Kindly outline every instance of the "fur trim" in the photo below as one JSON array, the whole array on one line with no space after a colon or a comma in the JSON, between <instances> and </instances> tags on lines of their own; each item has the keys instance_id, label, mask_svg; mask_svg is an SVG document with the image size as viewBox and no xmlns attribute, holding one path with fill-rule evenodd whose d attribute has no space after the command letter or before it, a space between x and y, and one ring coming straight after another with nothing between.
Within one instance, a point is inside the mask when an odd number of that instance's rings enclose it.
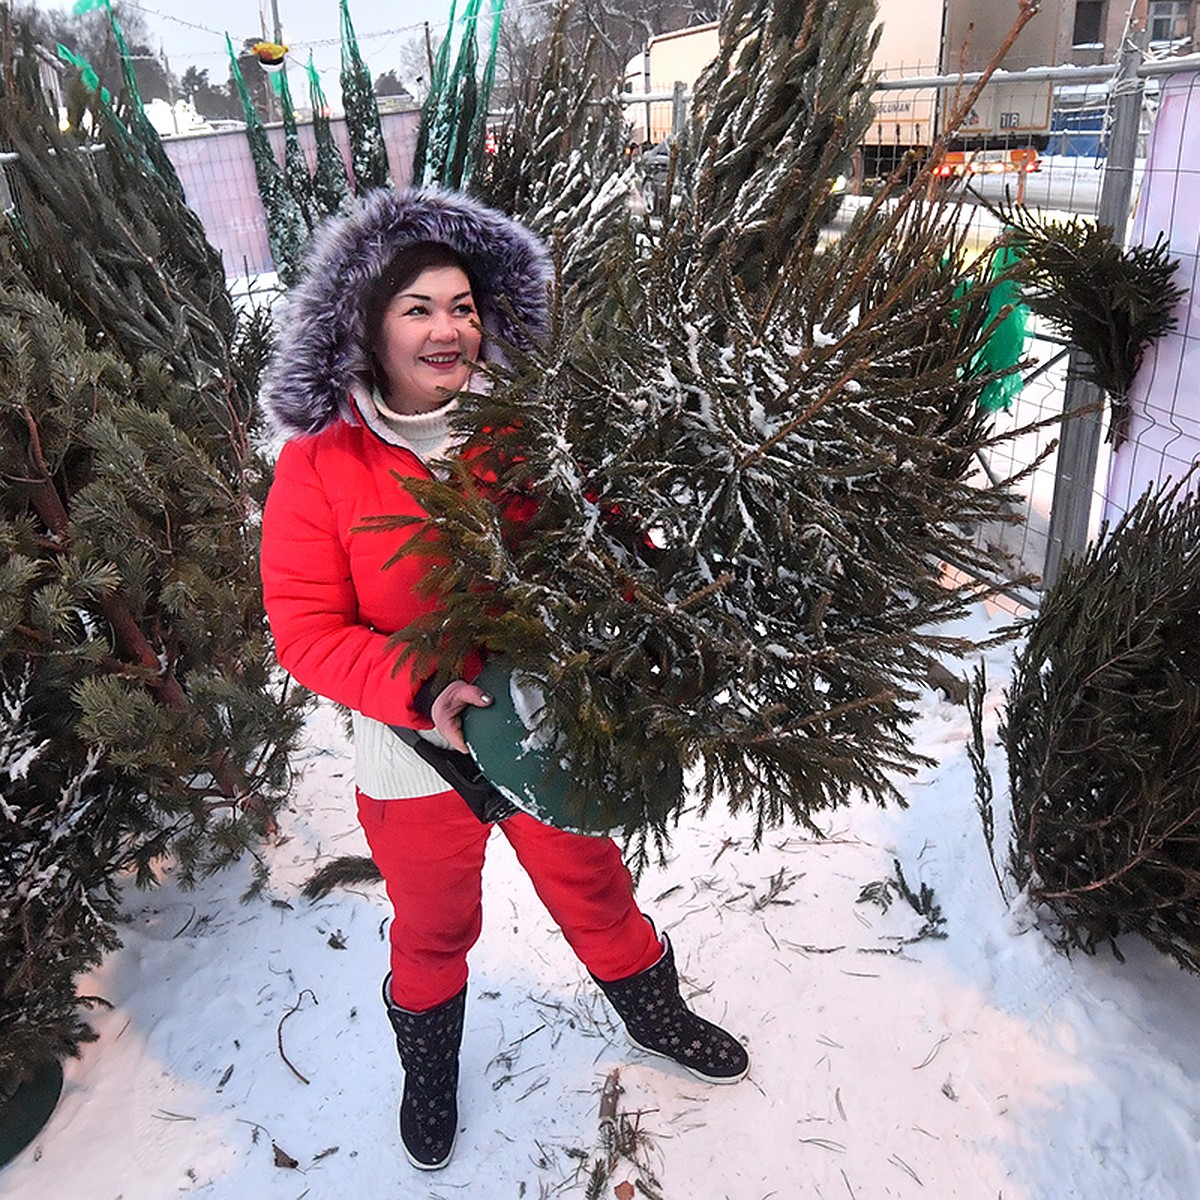
<instances>
[{"instance_id":1,"label":"fur trim","mask_svg":"<svg viewBox=\"0 0 1200 1200\"><path fill-rule=\"evenodd\" d=\"M367 355L362 343L361 300L370 284L379 276L398 250L422 240L449 244L469 261L483 295L475 297L484 331L518 346L545 336L548 329L547 286L552 274L548 253L538 238L513 220L458 193L432 189L378 190L365 196L346 217L329 220L317 231L308 253L303 277L287 296L278 324L278 340L262 386L262 401L275 426L290 437L318 433L339 418L358 424L358 415L348 403L351 384L367 370Z\"/></svg>"}]
</instances>

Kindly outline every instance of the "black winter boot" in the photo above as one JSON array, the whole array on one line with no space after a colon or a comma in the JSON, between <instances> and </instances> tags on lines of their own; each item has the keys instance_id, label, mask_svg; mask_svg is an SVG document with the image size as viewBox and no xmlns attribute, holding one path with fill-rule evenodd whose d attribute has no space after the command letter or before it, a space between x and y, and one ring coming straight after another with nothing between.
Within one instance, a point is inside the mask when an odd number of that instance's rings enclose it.
<instances>
[{"instance_id":1,"label":"black winter boot","mask_svg":"<svg viewBox=\"0 0 1200 1200\"><path fill-rule=\"evenodd\" d=\"M664 933L661 939L664 946L663 956L650 967L628 978L607 983L594 978L624 1023L631 1041L641 1049L670 1059L706 1082L723 1084L736 1082L744 1077L750 1067L747 1052L737 1039L717 1026L690 1012L680 994L679 982L670 941Z\"/></svg>"},{"instance_id":2,"label":"black winter boot","mask_svg":"<svg viewBox=\"0 0 1200 1200\"><path fill-rule=\"evenodd\" d=\"M413 1166L423 1170L439 1170L448 1163L453 1151L458 1125L457 1096L459 1061L465 1006L466 986L451 999L428 1011L416 1013L401 1009L390 997L390 973L383 984L383 996L390 1022L395 1032L399 1055L404 1071L404 1086L399 1112L399 1132L406 1155Z\"/></svg>"}]
</instances>

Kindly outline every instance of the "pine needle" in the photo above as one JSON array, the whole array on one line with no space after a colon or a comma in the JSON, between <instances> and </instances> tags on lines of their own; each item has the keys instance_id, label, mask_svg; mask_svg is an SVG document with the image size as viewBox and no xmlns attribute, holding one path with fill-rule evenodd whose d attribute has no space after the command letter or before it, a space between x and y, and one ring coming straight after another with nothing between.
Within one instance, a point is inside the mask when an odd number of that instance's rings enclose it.
<instances>
[{"instance_id":1,"label":"pine needle","mask_svg":"<svg viewBox=\"0 0 1200 1200\"><path fill-rule=\"evenodd\" d=\"M326 897L337 888L379 882L382 877L377 866L371 858L364 856L342 856L318 869L302 885L301 894L311 902Z\"/></svg>"}]
</instances>

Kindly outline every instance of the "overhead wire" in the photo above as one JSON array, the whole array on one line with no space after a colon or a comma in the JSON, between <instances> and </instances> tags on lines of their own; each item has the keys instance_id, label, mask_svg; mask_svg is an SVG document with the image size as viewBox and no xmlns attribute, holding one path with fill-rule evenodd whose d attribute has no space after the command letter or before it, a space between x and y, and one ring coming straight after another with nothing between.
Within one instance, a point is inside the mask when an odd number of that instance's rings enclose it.
<instances>
[{"instance_id":1,"label":"overhead wire","mask_svg":"<svg viewBox=\"0 0 1200 1200\"><path fill-rule=\"evenodd\" d=\"M225 30L217 30L198 22L179 17L135 0L121 0L124 5L139 12L168 22L211 35L224 42ZM358 43L420 32L428 27L435 30L447 28L448 20L419 21L387 29L356 33ZM289 49L316 49L340 44L340 35L317 39L294 39L289 41ZM527 11L556 6L561 0L525 0L508 5L509 11ZM186 58L225 57L225 51L190 51Z\"/></svg>"}]
</instances>

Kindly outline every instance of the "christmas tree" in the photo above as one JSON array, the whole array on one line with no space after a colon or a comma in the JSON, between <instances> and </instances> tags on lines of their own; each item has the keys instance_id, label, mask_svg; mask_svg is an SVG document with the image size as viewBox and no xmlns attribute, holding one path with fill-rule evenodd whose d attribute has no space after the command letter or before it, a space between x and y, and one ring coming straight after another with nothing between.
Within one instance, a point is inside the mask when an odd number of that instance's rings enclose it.
<instances>
[{"instance_id":1,"label":"christmas tree","mask_svg":"<svg viewBox=\"0 0 1200 1200\"><path fill-rule=\"evenodd\" d=\"M796 246L816 243L838 204L829 184L839 175L848 174L854 152L871 121L871 59L878 39L873 4L764 4L757 0L731 0L722 17L718 55L698 81L694 105L701 118L693 123L692 147L699 160L695 172L695 231L699 241L693 253L719 288L734 280L752 291L765 291L795 255Z\"/></svg>"},{"instance_id":2,"label":"christmas tree","mask_svg":"<svg viewBox=\"0 0 1200 1200\"><path fill-rule=\"evenodd\" d=\"M1036 907L1053 915L1052 937L1061 949L1093 951L1127 933L1138 933L1189 971L1200 971L1200 695L1200 498L1183 492L1192 482L1145 496L1083 556L1069 562L1042 601L1015 662L1002 728L1012 802L1011 875ZM984 812L990 813L990 780L977 761ZM981 714L977 698L973 718L978 732Z\"/></svg>"},{"instance_id":3,"label":"christmas tree","mask_svg":"<svg viewBox=\"0 0 1200 1200\"><path fill-rule=\"evenodd\" d=\"M555 249L561 289L572 312L584 313L608 294L605 262L614 246L631 235L628 195L635 175L624 159L624 127L621 111L590 69L591 52L573 55L566 30L570 6L559 7L551 33L529 64L528 75L513 86L511 104L496 133L494 154L487 155L471 182L471 191L487 203L519 218Z\"/></svg>"},{"instance_id":4,"label":"christmas tree","mask_svg":"<svg viewBox=\"0 0 1200 1200\"><path fill-rule=\"evenodd\" d=\"M371 75L361 56L354 31L347 0L339 0L341 28L341 84L343 104L351 148L351 165L357 194L361 194L372 188L390 186L390 173Z\"/></svg>"},{"instance_id":5,"label":"christmas tree","mask_svg":"<svg viewBox=\"0 0 1200 1200\"><path fill-rule=\"evenodd\" d=\"M303 250L311 230L311 223L304 204L310 193L298 199L291 185L293 180L279 165L271 148L264 125L255 108L228 34L226 40L234 84L241 101L259 192L266 212L269 250L280 280L285 284L293 282L299 270ZM301 151L297 142L296 151Z\"/></svg>"},{"instance_id":6,"label":"christmas tree","mask_svg":"<svg viewBox=\"0 0 1200 1200\"><path fill-rule=\"evenodd\" d=\"M275 678L259 593L254 515L268 475L254 444L254 384L267 347L262 322L236 319L217 256L169 180L162 177L101 96L93 92L93 128L104 131L104 149L60 127L39 89L34 48L28 43L0 66L0 118L12 204L0 228L0 454L7 465L0 510L3 579L0 746L0 1076L11 1081L44 1057L71 1053L85 1033L73 979L114 942L114 895L125 872L150 883L158 862L171 860L185 883L234 859L270 830L287 781L286 754L303 716L300 705Z\"/></svg>"},{"instance_id":7,"label":"christmas tree","mask_svg":"<svg viewBox=\"0 0 1200 1200\"><path fill-rule=\"evenodd\" d=\"M1176 327L1175 308L1186 290L1174 279L1179 262L1170 255L1168 243L1161 233L1153 245L1124 247L1114 242L1112 229L1079 215L1059 220L1010 206L998 213L1008 229L1007 252L1022 258L1022 295L1032 311L1046 320L1050 328L1083 352L1084 375L1108 394L1113 410L1108 437L1118 449L1124 440L1129 413L1129 392L1147 345Z\"/></svg>"},{"instance_id":8,"label":"christmas tree","mask_svg":"<svg viewBox=\"0 0 1200 1200\"><path fill-rule=\"evenodd\" d=\"M461 16L457 56L452 69L450 63L456 4L452 0L448 33L440 45L432 73L431 86L424 102L411 176L416 183L456 189L467 187L482 163L487 132L488 106L494 81L496 52L504 0L493 0L491 29L481 78L477 78L479 57L478 30L481 0L468 0Z\"/></svg>"},{"instance_id":9,"label":"christmas tree","mask_svg":"<svg viewBox=\"0 0 1200 1200\"><path fill-rule=\"evenodd\" d=\"M445 155L444 148L448 140L448 130L437 118L448 92L449 65L457 5L457 0L451 0L446 35L441 41L432 64L429 87L423 104L412 168L412 179L416 184L426 183L429 162L443 161Z\"/></svg>"},{"instance_id":10,"label":"christmas tree","mask_svg":"<svg viewBox=\"0 0 1200 1200\"><path fill-rule=\"evenodd\" d=\"M915 696L940 655L968 649L937 627L962 614L997 577L995 564L971 542L972 525L1005 517L1011 495L977 476L974 456L993 437L979 397L992 378L976 361L990 328L988 267L965 256L955 208L927 197L928 171L866 203L841 238L823 237L833 183L867 122L873 5L737 0L724 12L719 60L702 82L677 202L661 224L626 222L627 236L611 240L599 267L605 294L582 310L563 299L550 340L496 372L490 392L463 397L460 413L473 470L418 487L440 546L430 579L445 607L397 635L399 651L448 677L474 647L512 662L543 701L534 722L540 742L570 761L572 824L622 830L640 847L667 836L695 781L703 805L722 795L732 810L751 809L761 830L788 817L816 829L816 815L858 795L897 801L896 777L923 765L906 738ZM533 498L532 516L515 524L500 497L514 493ZM478 456L499 483L495 493L472 484ZM406 553L430 553L430 542L413 538Z\"/></svg>"},{"instance_id":11,"label":"christmas tree","mask_svg":"<svg viewBox=\"0 0 1200 1200\"><path fill-rule=\"evenodd\" d=\"M124 112L124 122L110 126L112 132L123 139L131 136L138 147L149 159L155 172L183 198L182 186L154 128L145 112L136 72L135 60L109 0L78 0L71 11L77 17L87 12L102 9L108 18L113 42L119 58L122 83L121 94ZM101 91L98 77L89 63L59 45L59 56L80 68L87 81L88 88L93 91Z\"/></svg>"},{"instance_id":12,"label":"christmas tree","mask_svg":"<svg viewBox=\"0 0 1200 1200\"><path fill-rule=\"evenodd\" d=\"M309 61L307 65L316 149L316 167L312 181L314 197L321 213L327 215L341 211L349 202L351 193L344 161L332 135L328 103L310 53Z\"/></svg>"},{"instance_id":13,"label":"christmas tree","mask_svg":"<svg viewBox=\"0 0 1200 1200\"><path fill-rule=\"evenodd\" d=\"M317 203L308 162L300 142L295 110L288 81L286 63L269 77L280 103L285 136L284 173L288 189L303 215L307 227L310 232L323 215Z\"/></svg>"}]
</instances>

